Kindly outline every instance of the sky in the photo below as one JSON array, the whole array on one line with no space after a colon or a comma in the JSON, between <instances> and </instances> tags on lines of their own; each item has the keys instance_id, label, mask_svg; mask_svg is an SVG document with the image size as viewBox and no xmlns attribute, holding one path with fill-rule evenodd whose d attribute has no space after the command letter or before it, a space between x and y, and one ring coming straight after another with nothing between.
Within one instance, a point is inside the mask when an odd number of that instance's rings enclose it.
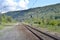
<instances>
[{"instance_id":1,"label":"sky","mask_svg":"<svg viewBox=\"0 0 60 40\"><path fill-rule=\"evenodd\" d=\"M5 12L12 11L21 10L25 10L31 8L44 6L53 4L60 3L60 0L0 0L0 12L4 13Z\"/></svg>"}]
</instances>

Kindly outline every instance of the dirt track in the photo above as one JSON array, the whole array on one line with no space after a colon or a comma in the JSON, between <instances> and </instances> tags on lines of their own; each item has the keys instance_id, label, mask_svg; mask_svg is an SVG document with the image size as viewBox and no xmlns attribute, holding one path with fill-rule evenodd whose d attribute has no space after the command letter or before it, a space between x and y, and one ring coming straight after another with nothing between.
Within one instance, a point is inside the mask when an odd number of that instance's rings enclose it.
<instances>
[{"instance_id":1,"label":"dirt track","mask_svg":"<svg viewBox=\"0 0 60 40\"><path fill-rule=\"evenodd\" d=\"M0 40L40 40L37 38L28 30L22 25L19 25L15 26L14 24L14 26L6 28L6 30L0 31Z\"/></svg>"}]
</instances>

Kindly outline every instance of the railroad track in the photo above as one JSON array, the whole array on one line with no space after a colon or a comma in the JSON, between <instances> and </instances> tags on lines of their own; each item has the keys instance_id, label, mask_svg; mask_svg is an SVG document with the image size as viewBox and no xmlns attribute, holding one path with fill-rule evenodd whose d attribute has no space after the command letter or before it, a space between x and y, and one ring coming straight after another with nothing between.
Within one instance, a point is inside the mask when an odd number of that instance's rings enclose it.
<instances>
[{"instance_id":1,"label":"railroad track","mask_svg":"<svg viewBox=\"0 0 60 40\"><path fill-rule=\"evenodd\" d=\"M49 34L43 32L39 30L28 25L23 25L32 33L40 40L60 40L60 38Z\"/></svg>"}]
</instances>

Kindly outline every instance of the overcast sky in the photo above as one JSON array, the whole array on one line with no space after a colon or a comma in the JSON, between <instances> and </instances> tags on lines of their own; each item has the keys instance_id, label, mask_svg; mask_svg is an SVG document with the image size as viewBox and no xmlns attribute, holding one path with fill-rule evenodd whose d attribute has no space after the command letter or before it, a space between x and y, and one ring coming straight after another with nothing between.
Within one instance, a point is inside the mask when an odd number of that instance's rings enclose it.
<instances>
[{"instance_id":1,"label":"overcast sky","mask_svg":"<svg viewBox=\"0 0 60 40\"><path fill-rule=\"evenodd\" d=\"M53 4L60 3L60 0L0 0L0 12L12 11L19 10L23 10L31 8L36 7L44 6ZM33 6L33 4L34 4L34 5Z\"/></svg>"}]
</instances>

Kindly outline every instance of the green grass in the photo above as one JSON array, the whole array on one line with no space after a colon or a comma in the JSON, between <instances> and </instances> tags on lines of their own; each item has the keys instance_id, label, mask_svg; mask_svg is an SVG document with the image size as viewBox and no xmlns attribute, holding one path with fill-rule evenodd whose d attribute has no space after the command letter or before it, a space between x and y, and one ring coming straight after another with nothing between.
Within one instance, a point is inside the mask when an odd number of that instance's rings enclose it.
<instances>
[{"instance_id":1,"label":"green grass","mask_svg":"<svg viewBox=\"0 0 60 40\"><path fill-rule=\"evenodd\" d=\"M51 31L58 32L60 33L60 26L48 26L47 29Z\"/></svg>"},{"instance_id":2,"label":"green grass","mask_svg":"<svg viewBox=\"0 0 60 40\"><path fill-rule=\"evenodd\" d=\"M4 29L6 26L4 25L12 25L16 23L3 23L1 24L0 25L0 30Z\"/></svg>"},{"instance_id":3,"label":"green grass","mask_svg":"<svg viewBox=\"0 0 60 40\"><path fill-rule=\"evenodd\" d=\"M38 25L38 27L45 28L50 31L55 32L59 32L60 34L60 26L56 26L48 25Z\"/></svg>"},{"instance_id":4,"label":"green grass","mask_svg":"<svg viewBox=\"0 0 60 40\"><path fill-rule=\"evenodd\" d=\"M1 30L5 27L3 25L0 25L0 30Z\"/></svg>"}]
</instances>

